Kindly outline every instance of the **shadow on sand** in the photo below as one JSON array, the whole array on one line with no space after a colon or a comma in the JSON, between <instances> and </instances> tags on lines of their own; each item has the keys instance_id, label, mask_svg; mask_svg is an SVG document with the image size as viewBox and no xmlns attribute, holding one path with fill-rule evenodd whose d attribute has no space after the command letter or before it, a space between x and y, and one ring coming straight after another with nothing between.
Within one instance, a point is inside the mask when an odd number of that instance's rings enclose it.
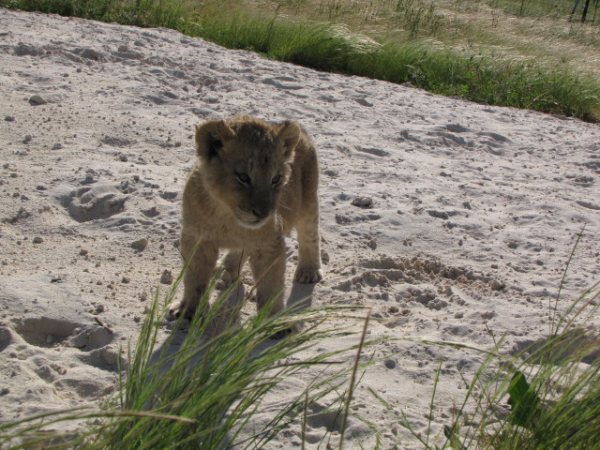
<instances>
[{"instance_id":1,"label":"shadow on sand","mask_svg":"<svg viewBox=\"0 0 600 450\"><path fill-rule=\"evenodd\" d=\"M188 334L189 326L189 322L185 319L178 328L174 328L171 336L162 343L153 353L150 360L150 365L154 365L160 362L161 366L159 371L159 375L164 374L172 365L176 355ZM295 312L299 312L312 306L315 284L305 284L293 283L292 288L286 300L286 310L292 310ZM245 300L245 289L243 283L234 288L230 293L225 303L230 306L240 306ZM190 367L194 366L200 362L204 355L203 349L211 337L205 334L198 342L198 352L189 362ZM278 339L267 339L255 347L252 355L260 354L278 342ZM236 327L241 326L239 315L232 325Z\"/></svg>"}]
</instances>

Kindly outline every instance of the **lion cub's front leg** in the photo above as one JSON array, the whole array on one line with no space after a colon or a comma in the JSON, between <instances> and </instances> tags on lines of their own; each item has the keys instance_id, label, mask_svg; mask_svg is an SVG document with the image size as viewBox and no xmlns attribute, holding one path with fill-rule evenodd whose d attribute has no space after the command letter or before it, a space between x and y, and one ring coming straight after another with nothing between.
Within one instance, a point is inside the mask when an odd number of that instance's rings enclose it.
<instances>
[{"instance_id":1,"label":"lion cub's front leg","mask_svg":"<svg viewBox=\"0 0 600 450\"><path fill-rule=\"evenodd\" d=\"M208 241L204 241L198 236L192 233L188 233L184 230L182 233L181 244L181 253L186 267L183 280L184 284L184 294L181 302L174 302L169 308L169 318L173 319L178 317L182 314L189 319L193 318L200 301L212 276L218 256L218 248ZM208 301L205 306L208 307Z\"/></svg>"},{"instance_id":2,"label":"lion cub's front leg","mask_svg":"<svg viewBox=\"0 0 600 450\"><path fill-rule=\"evenodd\" d=\"M296 282L305 284L316 283L322 280L321 267L319 221L318 200L315 192L314 197L309 199L310 206L305 214L296 226L298 237L298 266L294 278Z\"/></svg>"}]
</instances>

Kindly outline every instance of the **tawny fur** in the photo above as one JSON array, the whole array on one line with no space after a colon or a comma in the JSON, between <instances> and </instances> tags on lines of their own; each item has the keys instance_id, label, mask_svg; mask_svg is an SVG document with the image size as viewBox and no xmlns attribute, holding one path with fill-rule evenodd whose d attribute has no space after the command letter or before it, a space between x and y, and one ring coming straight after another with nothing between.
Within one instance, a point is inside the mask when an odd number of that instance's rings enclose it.
<instances>
[{"instance_id":1,"label":"tawny fur","mask_svg":"<svg viewBox=\"0 0 600 450\"><path fill-rule=\"evenodd\" d=\"M297 229L299 252L295 280L300 283L315 283L321 280L318 186L318 164L316 151L309 137L296 122L288 121L274 125L252 117L238 117L225 121L209 121L196 128L196 146L199 160L187 181L183 195L183 225L181 239L181 254L188 267L184 277L184 299L171 307L172 317L183 313L188 317L192 317L213 274L220 250L229 250L224 259L225 278L236 280L244 263L248 259L256 284L256 295L258 308L270 307L269 314L274 314L283 309L284 278L286 258L284 238L293 229Z\"/></svg>"}]
</instances>

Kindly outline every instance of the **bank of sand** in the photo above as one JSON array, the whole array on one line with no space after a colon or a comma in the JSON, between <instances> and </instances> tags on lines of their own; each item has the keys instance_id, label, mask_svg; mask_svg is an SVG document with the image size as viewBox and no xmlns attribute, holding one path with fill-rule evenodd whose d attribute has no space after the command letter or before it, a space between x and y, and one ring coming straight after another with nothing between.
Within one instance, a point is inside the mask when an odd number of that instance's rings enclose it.
<instances>
[{"instance_id":1,"label":"bank of sand","mask_svg":"<svg viewBox=\"0 0 600 450\"><path fill-rule=\"evenodd\" d=\"M466 393L462 376L469 380L482 358L475 352L402 340L407 336L452 341L486 349L494 346L490 333L502 337L505 352L542 337L549 329L549 311L578 233L586 226L565 281L560 310L600 277L600 129L597 125L520 110L479 105L381 81L319 72L264 59L250 52L229 50L167 30L134 28L55 16L0 10L0 386L0 420L5 421L35 413L82 405L97 405L115 390L117 349L136 337L154 287L166 292L169 272L175 277L181 267L177 247L182 186L194 162L193 127L204 119L250 113L271 120L298 119L313 136L320 155L324 281L314 289L314 305L359 304L373 308L369 337L388 337L374 348L375 364L367 370L356 392L348 434L351 448L372 448L375 437L360 417L366 417L382 431L383 448L420 446L365 388L371 387L397 410L405 412L417 431L424 432L438 360L442 362L432 429L437 437ZM336 434L339 427L318 403L311 406L306 438L314 447L328 427ZM276 436L271 448L299 446L300 427L296 425ZM287 399L305 380L291 380L275 394ZM331 341L315 346L315 353L351 343ZM290 268L295 257L294 240L290 239ZM256 419L259 424L269 415L267 408Z\"/></svg>"}]
</instances>

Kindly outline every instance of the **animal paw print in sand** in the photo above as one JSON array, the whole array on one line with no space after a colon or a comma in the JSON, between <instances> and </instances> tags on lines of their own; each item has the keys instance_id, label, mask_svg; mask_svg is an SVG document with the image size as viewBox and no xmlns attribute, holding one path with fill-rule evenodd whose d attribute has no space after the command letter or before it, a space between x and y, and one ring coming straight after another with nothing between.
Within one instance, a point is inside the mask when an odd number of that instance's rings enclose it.
<instances>
[{"instance_id":1,"label":"animal paw print in sand","mask_svg":"<svg viewBox=\"0 0 600 450\"><path fill-rule=\"evenodd\" d=\"M57 197L60 202L66 209L71 218L79 222L86 222L98 219L105 219L123 211L125 202L129 197L122 194L113 184L100 182L92 185L80 187Z\"/></svg>"},{"instance_id":2,"label":"animal paw print in sand","mask_svg":"<svg viewBox=\"0 0 600 450\"><path fill-rule=\"evenodd\" d=\"M504 290L504 283L482 274L466 268L447 266L434 258L425 256L417 256L410 258L381 256L360 261L357 268L353 267L348 271L352 276L335 284L332 289L348 293L360 293L368 298L376 300L393 301L404 304L413 302L424 306L429 309L436 310L445 309L451 302L461 305L465 302L453 289L468 289L472 287L494 291Z\"/></svg>"},{"instance_id":3,"label":"animal paw print in sand","mask_svg":"<svg viewBox=\"0 0 600 450\"><path fill-rule=\"evenodd\" d=\"M28 343L33 346L49 348L59 346L65 346L77 348L83 351L90 351L107 345L111 343L114 337L112 331L103 326L87 326L66 320L44 317L32 317L22 319L17 323L16 328L17 333Z\"/></svg>"},{"instance_id":4,"label":"animal paw print in sand","mask_svg":"<svg viewBox=\"0 0 600 450\"><path fill-rule=\"evenodd\" d=\"M117 380L116 370L119 366L119 351L111 345L116 335L109 328L94 323L86 324L60 318L43 317L26 317L16 322L13 328L0 326L0 351L19 361L14 370L21 370L27 372L30 381L25 385L13 388L15 397L22 395L30 395L67 397L76 402L94 398L100 398L114 390ZM73 363L73 359L83 362L83 365ZM17 389L22 388L23 392Z\"/></svg>"}]
</instances>

